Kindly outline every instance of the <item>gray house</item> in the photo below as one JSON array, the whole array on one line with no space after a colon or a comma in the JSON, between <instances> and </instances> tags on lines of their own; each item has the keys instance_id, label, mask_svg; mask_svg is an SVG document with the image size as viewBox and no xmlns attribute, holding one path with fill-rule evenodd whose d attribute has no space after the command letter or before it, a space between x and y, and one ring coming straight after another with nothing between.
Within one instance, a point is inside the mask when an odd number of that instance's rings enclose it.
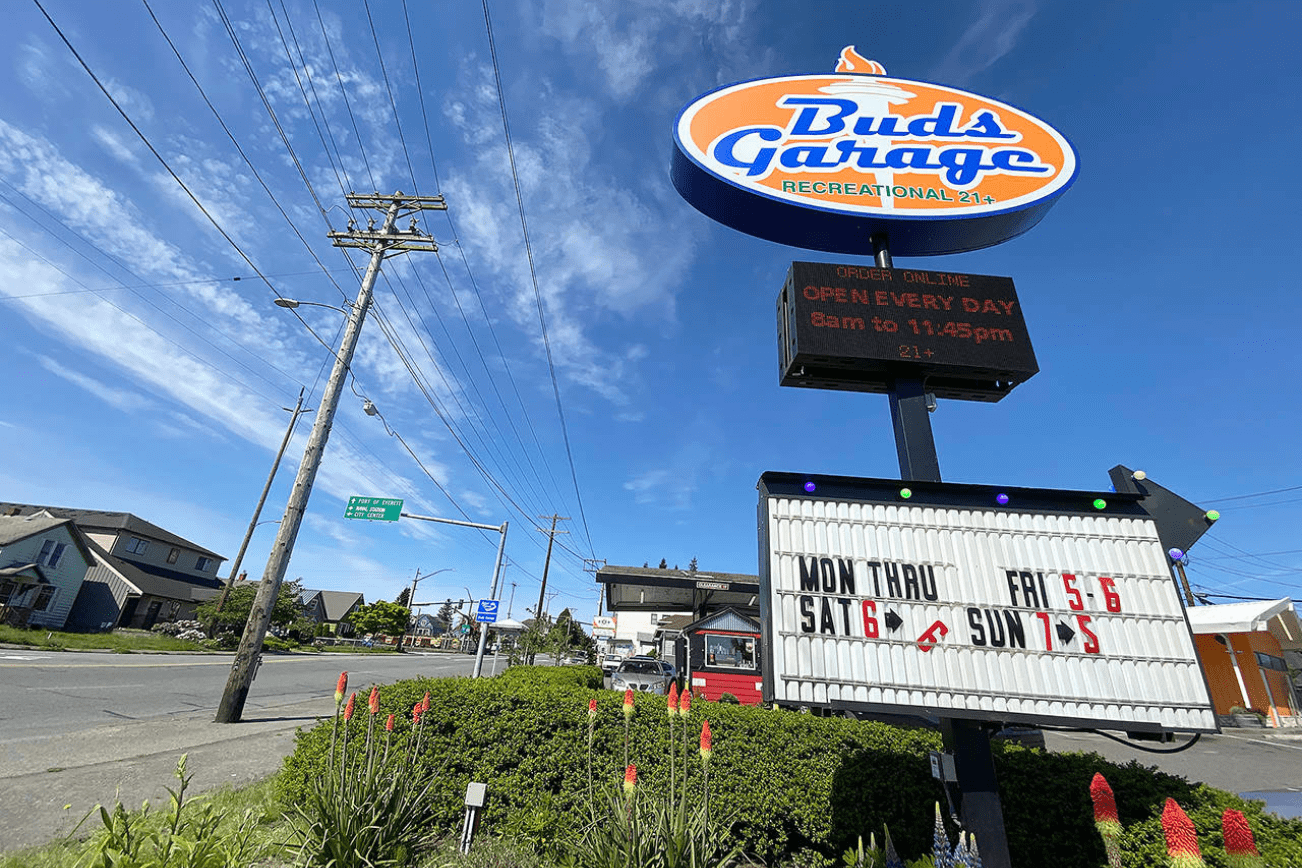
<instances>
[{"instance_id":1,"label":"gray house","mask_svg":"<svg viewBox=\"0 0 1302 868\"><path fill-rule=\"evenodd\" d=\"M305 617L319 626L325 626L330 633L339 637L351 637L354 631L348 617L365 604L364 595L360 593L323 590L309 590L305 589L300 597Z\"/></svg>"},{"instance_id":2,"label":"gray house","mask_svg":"<svg viewBox=\"0 0 1302 868\"><path fill-rule=\"evenodd\" d=\"M64 611L67 628L82 630L108 630L118 626L148 629L158 622L193 618L197 604L218 594L223 581L216 575L224 557L132 514L15 503L0 503L0 519L41 519L73 522L90 560L79 588L72 591Z\"/></svg>"},{"instance_id":3,"label":"gray house","mask_svg":"<svg viewBox=\"0 0 1302 868\"><path fill-rule=\"evenodd\" d=\"M29 626L60 630L64 628L70 611L82 587L88 570L94 562L88 543L72 521L43 515L23 517L0 516L0 621L16 626Z\"/></svg>"}]
</instances>

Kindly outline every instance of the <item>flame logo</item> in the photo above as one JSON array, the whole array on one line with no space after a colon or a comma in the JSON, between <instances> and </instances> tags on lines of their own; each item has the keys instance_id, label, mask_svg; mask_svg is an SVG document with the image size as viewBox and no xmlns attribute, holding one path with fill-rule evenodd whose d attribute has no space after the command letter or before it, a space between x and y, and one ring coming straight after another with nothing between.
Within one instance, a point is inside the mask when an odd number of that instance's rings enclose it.
<instances>
[{"instance_id":1,"label":"flame logo","mask_svg":"<svg viewBox=\"0 0 1302 868\"><path fill-rule=\"evenodd\" d=\"M883 65L875 61L864 58L856 51L854 45L843 47L834 72L850 72L874 75L885 75L886 71Z\"/></svg>"}]
</instances>

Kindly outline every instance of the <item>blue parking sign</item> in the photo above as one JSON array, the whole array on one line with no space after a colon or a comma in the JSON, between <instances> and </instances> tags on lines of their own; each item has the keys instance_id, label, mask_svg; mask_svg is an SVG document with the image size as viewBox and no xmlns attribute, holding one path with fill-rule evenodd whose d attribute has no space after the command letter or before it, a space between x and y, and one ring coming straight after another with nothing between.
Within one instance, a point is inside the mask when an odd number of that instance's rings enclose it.
<instances>
[{"instance_id":1,"label":"blue parking sign","mask_svg":"<svg viewBox=\"0 0 1302 868\"><path fill-rule=\"evenodd\" d=\"M495 623L498 617L499 601L495 600L482 600L478 602L475 620L482 623Z\"/></svg>"}]
</instances>

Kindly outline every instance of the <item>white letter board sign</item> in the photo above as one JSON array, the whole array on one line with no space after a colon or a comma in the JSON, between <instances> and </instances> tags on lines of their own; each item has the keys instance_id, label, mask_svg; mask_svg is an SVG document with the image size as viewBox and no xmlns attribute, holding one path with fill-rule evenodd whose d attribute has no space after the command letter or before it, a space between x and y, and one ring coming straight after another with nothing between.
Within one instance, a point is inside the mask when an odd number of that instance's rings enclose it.
<instances>
[{"instance_id":1,"label":"white letter board sign","mask_svg":"<svg viewBox=\"0 0 1302 868\"><path fill-rule=\"evenodd\" d=\"M1217 730L1206 684L1165 551L1138 495L768 473L760 478L760 600L764 656L764 700L781 704L1028 723L1051 723L1141 732Z\"/></svg>"}]
</instances>

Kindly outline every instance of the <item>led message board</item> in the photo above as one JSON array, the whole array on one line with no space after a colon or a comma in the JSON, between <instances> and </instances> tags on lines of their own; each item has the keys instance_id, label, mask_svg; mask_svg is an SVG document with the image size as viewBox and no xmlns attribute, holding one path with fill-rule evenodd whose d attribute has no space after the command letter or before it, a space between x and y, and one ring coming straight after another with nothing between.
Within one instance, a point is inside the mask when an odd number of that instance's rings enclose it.
<instances>
[{"instance_id":1,"label":"led message board","mask_svg":"<svg viewBox=\"0 0 1302 868\"><path fill-rule=\"evenodd\" d=\"M742 232L798 247L853 254L871 253L873 234L887 234L894 256L947 254L986 247L1012 238L1032 228L1076 178L1078 160L1068 140L1045 122L1006 103L944 85L886 76L885 68L856 54L851 46L844 49L834 74L788 75L730 84L695 98L675 120L671 178L680 195L703 214Z\"/></svg>"},{"instance_id":2,"label":"led message board","mask_svg":"<svg viewBox=\"0 0 1302 868\"><path fill-rule=\"evenodd\" d=\"M1189 626L1155 527L1137 495L766 473L760 479L761 606L765 702L944 717L1087 726L1138 732L1217 730Z\"/></svg>"},{"instance_id":3,"label":"led message board","mask_svg":"<svg viewBox=\"0 0 1302 868\"><path fill-rule=\"evenodd\" d=\"M793 262L778 300L781 385L875 392L889 392L895 377L924 378L928 390L940 397L996 402L1039 370L1011 278L858 265Z\"/></svg>"}]
</instances>

